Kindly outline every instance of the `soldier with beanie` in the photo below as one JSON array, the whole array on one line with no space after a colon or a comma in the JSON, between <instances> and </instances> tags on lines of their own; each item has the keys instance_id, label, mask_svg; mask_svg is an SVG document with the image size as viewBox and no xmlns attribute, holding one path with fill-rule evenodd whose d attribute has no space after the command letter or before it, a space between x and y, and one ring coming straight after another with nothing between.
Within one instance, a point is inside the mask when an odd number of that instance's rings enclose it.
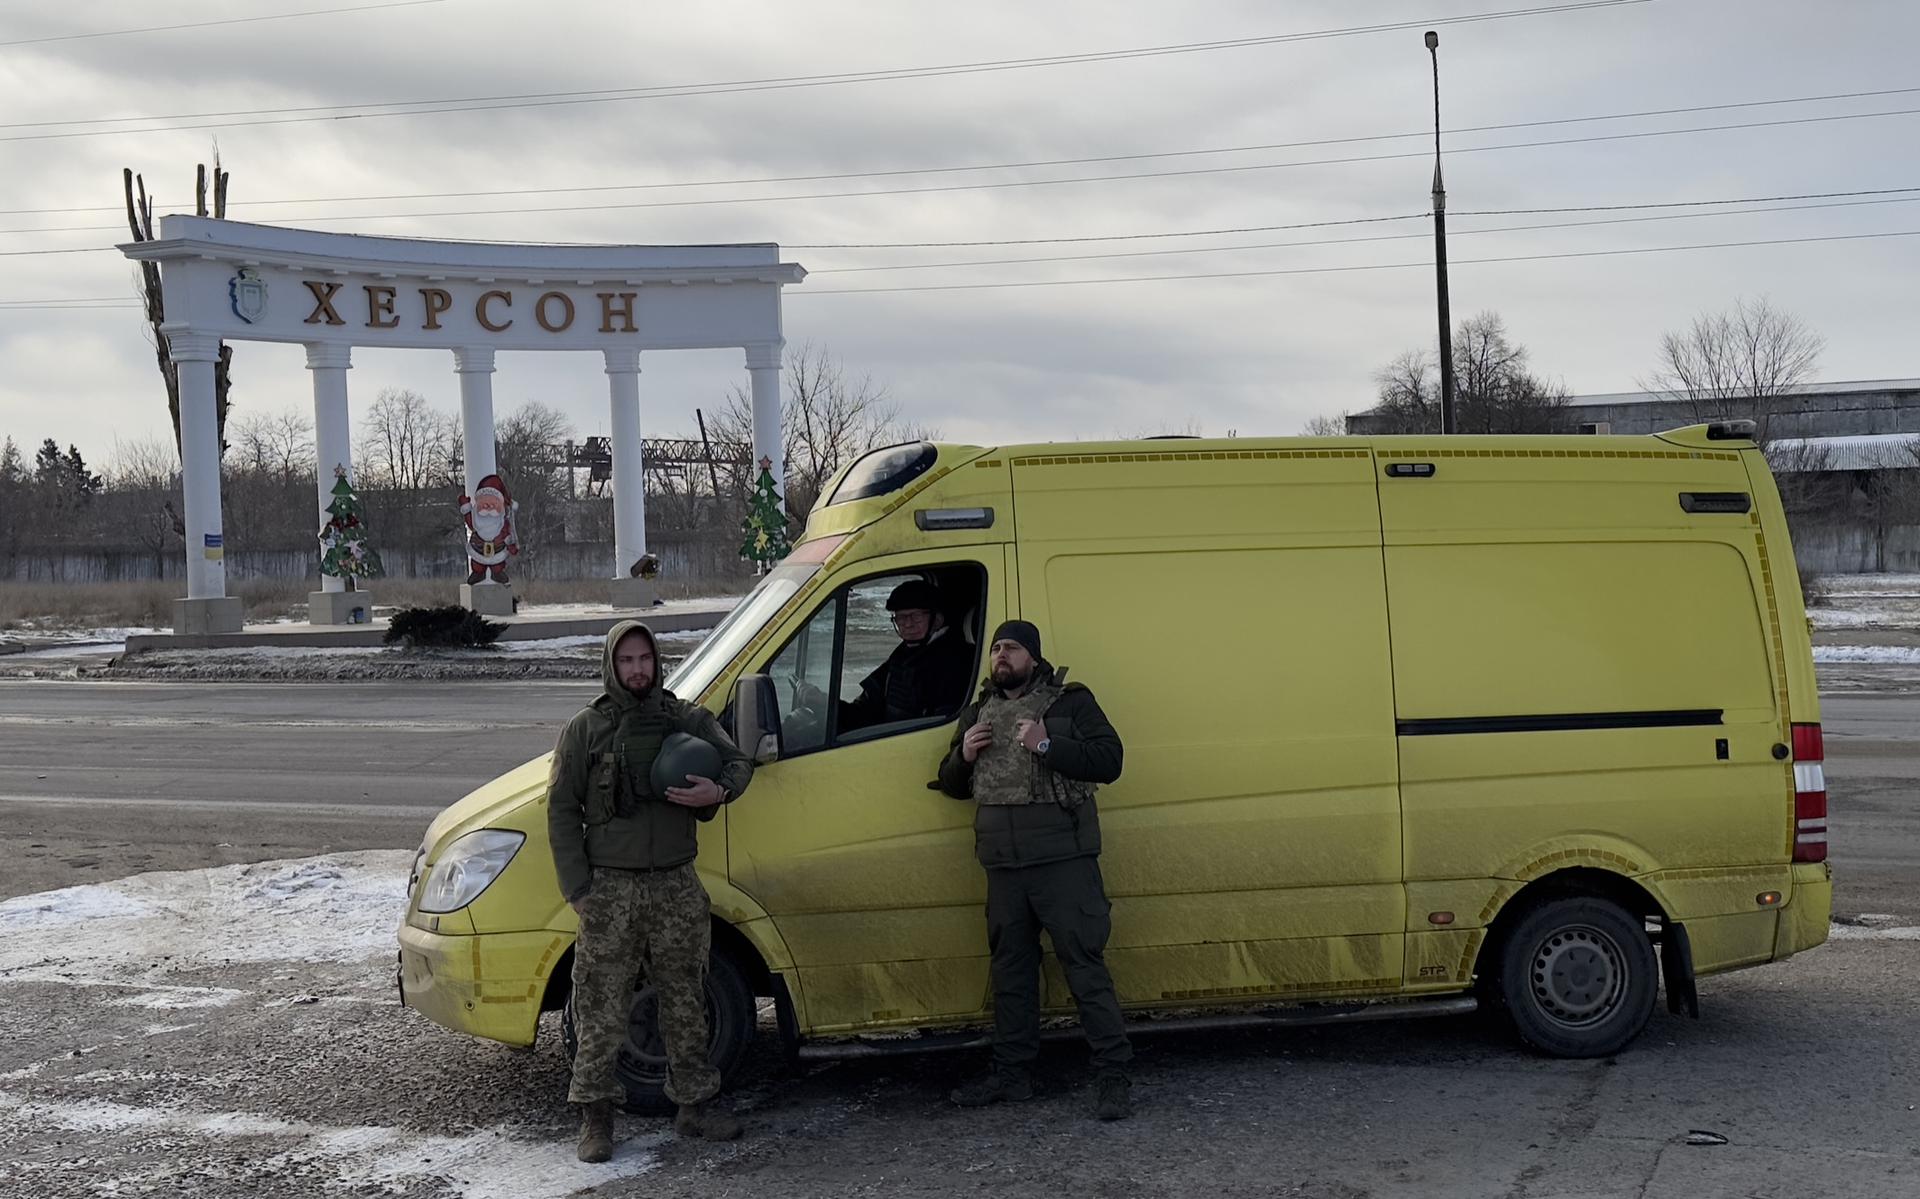
<instances>
[{"instance_id":1,"label":"soldier with beanie","mask_svg":"<svg viewBox=\"0 0 1920 1199\"><path fill-rule=\"evenodd\" d=\"M722 1082L708 1055L705 983L711 936L709 899L692 863L697 853L696 828L747 788L753 767L707 710L676 698L658 684L657 647L651 630L637 621L621 621L608 632L603 653L603 693L571 719L561 734L552 759L548 797L550 841L561 893L580 917L571 984L577 1043L568 1100L583 1109L578 1155L582 1161L605 1162L612 1156L612 1109L625 1095L614 1065L628 1034L635 984L643 957L658 1000L658 1021L669 1061L665 1093L679 1106L673 1129L682 1135L717 1141L739 1136L739 1121L711 1102ZM707 742L720 752L717 778L688 776L681 786L653 784L652 769L665 741L680 732Z\"/></svg>"},{"instance_id":2,"label":"soldier with beanie","mask_svg":"<svg viewBox=\"0 0 1920 1199\"><path fill-rule=\"evenodd\" d=\"M1043 658L1040 633L1034 624L1012 619L998 628L989 647L990 676L975 701L963 711L950 751L939 768L939 785L946 795L975 802L975 851L988 877L987 917L995 1011L992 1068L986 1076L953 1092L952 1102L970 1107L1030 1098L1040 1030L1040 930L1046 929L1075 1000L1096 1068L1095 1107L1099 1119L1120 1119L1132 1113L1127 1064L1133 1055L1103 952L1110 932L1109 906L1097 860L1101 848L1095 789L1120 777L1123 743L1088 688L1072 682Z\"/></svg>"}]
</instances>

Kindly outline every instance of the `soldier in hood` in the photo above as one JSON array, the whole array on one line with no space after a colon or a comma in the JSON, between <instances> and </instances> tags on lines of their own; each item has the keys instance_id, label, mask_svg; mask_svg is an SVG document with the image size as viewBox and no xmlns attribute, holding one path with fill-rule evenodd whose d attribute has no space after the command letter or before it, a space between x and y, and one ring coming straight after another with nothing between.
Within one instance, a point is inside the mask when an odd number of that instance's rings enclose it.
<instances>
[{"instance_id":1,"label":"soldier in hood","mask_svg":"<svg viewBox=\"0 0 1920 1199\"><path fill-rule=\"evenodd\" d=\"M655 635L640 622L622 620L608 633L603 654L603 693L567 723L553 754L548 801L550 840L561 893L580 916L572 978L577 1044L568 1099L583 1110L578 1155L584 1161L607 1161L612 1155L612 1111L625 1094L613 1068L628 1031L637 976L643 957L658 998L658 1019L668 1058L667 1096L679 1106L673 1128L682 1135L720 1141L740 1135L739 1121L712 1102L722 1083L709 1058L705 982L711 935L709 899L694 868L697 826L740 795L751 779L752 766L710 713L659 686ZM721 766L714 778L688 776L682 785L656 789L651 772L664 740L682 732L710 743L719 753Z\"/></svg>"}]
</instances>

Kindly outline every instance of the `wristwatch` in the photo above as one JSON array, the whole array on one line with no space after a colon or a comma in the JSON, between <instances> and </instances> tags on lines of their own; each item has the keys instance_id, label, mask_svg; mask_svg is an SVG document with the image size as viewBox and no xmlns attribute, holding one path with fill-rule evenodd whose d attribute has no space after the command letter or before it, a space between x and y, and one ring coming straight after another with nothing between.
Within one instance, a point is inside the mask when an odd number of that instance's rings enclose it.
<instances>
[{"instance_id":1,"label":"wristwatch","mask_svg":"<svg viewBox=\"0 0 1920 1199\"><path fill-rule=\"evenodd\" d=\"M1049 737L1043 737L1038 743L1034 751L1036 755L1043 756L1049 751L1051 742Z\"/></svg>"}]
</instances>

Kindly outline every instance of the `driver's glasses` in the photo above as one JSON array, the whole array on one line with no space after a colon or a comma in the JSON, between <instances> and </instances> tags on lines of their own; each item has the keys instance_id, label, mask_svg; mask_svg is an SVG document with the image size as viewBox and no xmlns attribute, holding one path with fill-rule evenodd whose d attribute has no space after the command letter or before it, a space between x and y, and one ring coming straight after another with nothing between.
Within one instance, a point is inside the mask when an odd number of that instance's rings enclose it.
<instances>
[{"instance_id":1,"label":"driver's glasses","mask_svg":"<svg viewBox=\"0 0 1920 1199\"><path fill-rule=\"evenodd\" d=\"M905 609L893 613L891 619L893 626L897 629L903 629L924 627L930 622L932 614L929 610L913 609Z\"/></svg>"}]
</instances>

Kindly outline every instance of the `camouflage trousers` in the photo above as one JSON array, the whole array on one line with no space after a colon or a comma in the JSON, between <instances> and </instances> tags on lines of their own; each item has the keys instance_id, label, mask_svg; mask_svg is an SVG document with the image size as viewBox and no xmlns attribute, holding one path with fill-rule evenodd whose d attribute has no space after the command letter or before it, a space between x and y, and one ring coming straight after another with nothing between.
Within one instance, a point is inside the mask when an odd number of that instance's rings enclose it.
<instances>
[{"instance_id":1,"label":"camouflage trousers","mask_svg":"<svg viewBox=\"0 0 1920 1199\"><path fill-rule=\"evenodd\" d=\"M704 978L710 949L709 899L691 863L674 869L650 871L593 867L590 890L583 900L572 975L574 1024L577 1042L568 1101L575 1104L607 1099L624 1102L625 1092L615 1075L616 1059L627 1041L635 988L643 966L658 999L658 1020L668 1062L667 1097L680 1105L700 1104L719 1092L721 1078L709 1059Z\"/></svg>"}]
</instances>

